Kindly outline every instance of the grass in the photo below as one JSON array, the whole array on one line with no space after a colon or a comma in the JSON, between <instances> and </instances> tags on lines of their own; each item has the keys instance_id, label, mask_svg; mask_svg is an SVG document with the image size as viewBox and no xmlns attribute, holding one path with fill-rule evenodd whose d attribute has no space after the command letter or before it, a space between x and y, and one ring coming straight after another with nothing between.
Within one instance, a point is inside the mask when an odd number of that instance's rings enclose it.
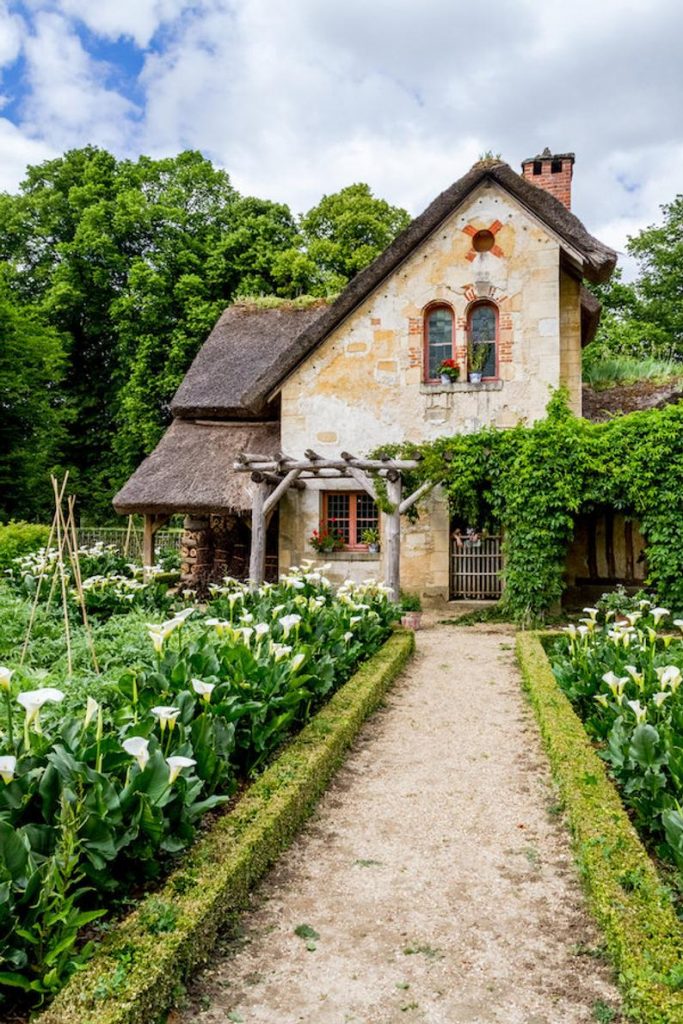
<instances>
[{"instance_id":1,"label":"grass","mask_svg":"<svg viewBox=\"0 0 683 1024\"><path fill-rule=\"evenodd\" d=\"M614 386L635 384L640 381L647 381L655 383L663 382L683 376L683 366L680 362L659 360L652 358L638 359L626 356L610 356L595 361L589 360L583 367L583 381L598 391Z\"/></svg>"}]
</instances>

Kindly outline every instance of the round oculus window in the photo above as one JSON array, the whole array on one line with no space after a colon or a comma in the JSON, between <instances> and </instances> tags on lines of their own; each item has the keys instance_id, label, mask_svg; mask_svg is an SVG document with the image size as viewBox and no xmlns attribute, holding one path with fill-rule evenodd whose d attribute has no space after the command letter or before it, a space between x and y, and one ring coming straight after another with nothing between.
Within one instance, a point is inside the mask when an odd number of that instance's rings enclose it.
<instances>
[{"instance_id":1,"label":"round oculus window","mask_svg":"<svg viewBox=\"0 0 683 1024\"><path fill-rule=\"evenodd\" d=\"M495 244L495 238L493 234L490 230L483 229L476 232L476 233L472 238L472 246L476 252L486 252L491 250Z\"/></svg>"}]
</instances>

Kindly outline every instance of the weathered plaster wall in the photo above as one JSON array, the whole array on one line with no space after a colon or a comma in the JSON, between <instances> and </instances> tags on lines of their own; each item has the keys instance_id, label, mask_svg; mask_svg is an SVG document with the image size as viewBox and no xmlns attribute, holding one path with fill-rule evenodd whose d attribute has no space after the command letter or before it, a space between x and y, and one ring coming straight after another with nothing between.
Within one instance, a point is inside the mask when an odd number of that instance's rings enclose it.
<instances>
[{"instance_id":1,"label":"weathered plaster wall","mask_svg":"<svg viewBox=\"0 0 683 1024\"><path fill-rule=\"evenodd\" d=\"M582 414L581 343L580 297L580 282L562 270L560 277L560 383L568 389L570 406L573 412L578 416Z\"/></svg>"},{"instance_id":2,"label":"weathered plaster wall","mask_svg":"<svg viewBox=\"0 0 683 1024\"><path fill-rule=\"evenodd\" d=\"M574 309L579 331L579 310L570 287L562 314L560 308L559 242L500 187L491 184L480 189L331 335L285 383L282 390L282 447L289 454L296 455L311 447L324 455L336 455L344 449L361 455L387 442L424 440L458 432L473 432L490 423L504 428L543 417L551 389L561 384L560 333L573 340L571 317ZM434 302L449 302L456 316L455 353L464 379L466 371L466 320L469 304L480 298L491 298L499 307L499 379L481 386L464 383L444 386L423 383L423 319L425 307ZM401 571L403 588L448 596L448 515L444 499L433 497L427 514L412 528L404 521ZM291 495L281 508L280 568L314 554L306 542L321 517L319 489L311 486L304 494ZM366 577L370 571L382 569L380 563L337 558L333 563L340 576ZM478 254L472 250L472 236L479 228L494 231L496 244L492 251ZM569 355L572 342L567 341L566 374L573 365Z\"/></svg>"}]
</instances>

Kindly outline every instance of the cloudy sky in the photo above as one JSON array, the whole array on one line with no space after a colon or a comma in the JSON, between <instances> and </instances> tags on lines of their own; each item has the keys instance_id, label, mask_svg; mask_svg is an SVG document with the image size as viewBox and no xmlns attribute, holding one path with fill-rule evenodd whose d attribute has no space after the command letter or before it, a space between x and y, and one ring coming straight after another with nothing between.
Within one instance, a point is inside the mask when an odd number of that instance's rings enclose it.
<instances>
[{"instance_id":1,"label":"cloudy sky","mask_svg":"<svg viewBox=\"0 0 683 1024\"><path fill-rule=\"evenodd\" d=\"M573 208L596 235L621 250L628 234L658 219L658 207L683 189L683 62L680 57L683 6L678 0L365 0L0 0L0 188L14 190L27 165L91 142L124 156L173 154L194 147L228 170L239 191L287 202L296 213L311 207L324 194L356 181L368 181L375 193L416 213L487 150L498 152L514 167L547 145L555 152L576 151Z\"/></svg>"}]
</instances>

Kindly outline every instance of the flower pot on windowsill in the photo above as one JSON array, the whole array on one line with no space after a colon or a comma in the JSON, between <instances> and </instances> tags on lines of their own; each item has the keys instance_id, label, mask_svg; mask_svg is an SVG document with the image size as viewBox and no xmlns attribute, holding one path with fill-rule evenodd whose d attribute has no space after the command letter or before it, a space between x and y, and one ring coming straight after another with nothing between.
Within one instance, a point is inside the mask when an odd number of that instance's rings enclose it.
<instances>
[{"instance_id":1,"label":"flower pot on windowsill","mask_svg":"<svg viewBox=\"0 0 683 1024\"><path fill-rule=\"evenodd\" d=\"M379 544L375 543L368 543L367 549L369 554L379 554Z\"/></svg>"},{"instance_id":2,"label":"flower pot on windowsill","mask_svg":"<svg viewBox=\"0 0 683 1024\"><path fill-rule=\"evenodd\" d=\"M482 372L469 372L469 382L475 384L482 384Z\"/></svg>"}]
</instances>

